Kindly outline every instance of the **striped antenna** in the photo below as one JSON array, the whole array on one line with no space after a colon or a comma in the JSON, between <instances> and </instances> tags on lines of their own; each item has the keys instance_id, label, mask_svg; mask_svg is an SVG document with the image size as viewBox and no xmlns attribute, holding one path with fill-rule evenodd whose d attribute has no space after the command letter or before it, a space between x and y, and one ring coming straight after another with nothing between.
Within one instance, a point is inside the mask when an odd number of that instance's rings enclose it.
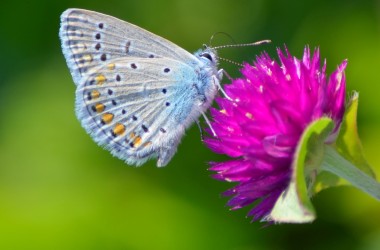
<instances>
[{"instance_id":1,"label":"striped antenna","mask_svg":"<svg viewBox=\"0 0 380 250\"><path fill-rule=\"evenodd\" d=\"M244 65L237 62L233 61L232 60L221 57L219 57L217 58L223 61L233 64L238 66L243 67Z\"/></svg>"},{"instance_id":2,"label":"striped antenna","mask_svg":"<svg viewBox=\"0 0 380 250\"><path fill-rule=\"evenodd\" d=\"M271 40L261 40L263 41L258 41L253 43L239 44L233 44L217 46L215 47L211 47L214 49L218 49L234 47L242 47L251 46L255 46L263 44L266 44L271 42Z\"/></svg>"}]
</instances>

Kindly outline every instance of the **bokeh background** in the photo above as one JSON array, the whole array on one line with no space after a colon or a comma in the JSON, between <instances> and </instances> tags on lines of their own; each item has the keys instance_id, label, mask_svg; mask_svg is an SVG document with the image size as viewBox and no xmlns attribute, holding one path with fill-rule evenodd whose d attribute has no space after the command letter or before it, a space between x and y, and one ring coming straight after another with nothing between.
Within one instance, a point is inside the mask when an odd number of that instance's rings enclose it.
<instances>
[{"instance_id":1,"label":"bokeh background","mask_svg":"<svg viewBox=\"0 0 380 250\"><path fill-rule=\"evenodd\" d=\"M304 45L320 46L322 57L327 58L328 72L332 72L343 59L348 58L349 64L346 72L348 89L360 91L359 120L359 131L368 160L380 176L379 128L380 124L379 92L380 52L380 2L373 0L254 1L244 0L138 1L52 1L48 0L22 1L1 1L0 7L0 249L234 249L238 250L259 249L380 249L380 202L351 187L332 188L312 198L319 217L314 223L303 225L279 225L267 227L257 222L252 223L245 216L249 208L229 212L225 204L228 200L219 194L234 184L215 181L211 176L206 162L221 160L220 156L213 154L201 143L198 129L194 125L186 134L175 157L167 167L158 170L153 160L139 168L129 167L96 145L81 127L74 114L74 85L61 52L58 36L60 14L69 7L79 7L106 13L136 24L172 41L189 51L194 51L209 41L213 33L220 31L229 33L238 44L271 38L273 44L256 47L220 50L221 56L240 62L253 60L255 55L266 49L273 56L276 48L286 44L294 55L301 57ZM217 35L212 45L232 43L228 36ZM238 76L238 70L235 65L221 63L231 76Z\"/></svg>"}]
</instances>

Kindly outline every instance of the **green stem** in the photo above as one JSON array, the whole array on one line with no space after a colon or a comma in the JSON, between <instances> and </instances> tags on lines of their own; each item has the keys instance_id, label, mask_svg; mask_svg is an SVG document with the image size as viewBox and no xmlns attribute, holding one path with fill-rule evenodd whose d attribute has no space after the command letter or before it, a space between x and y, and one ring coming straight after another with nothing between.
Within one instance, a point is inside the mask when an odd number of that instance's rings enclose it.
<instances>
[{"instance_id":1,"label":"green stem","mask_svg":"<svg viewBox=\"0 0 380 250\"><path fill-rule=\"evenodd\" d=\"M358 168L348 161L342 156L331 146L325 144L325 150L324 157L321 169L332 173L350 182L354 186L358 188L367 193L376 199L380 200L380 183L374 179L363 172Z\"/></svg>"}]
</instances>

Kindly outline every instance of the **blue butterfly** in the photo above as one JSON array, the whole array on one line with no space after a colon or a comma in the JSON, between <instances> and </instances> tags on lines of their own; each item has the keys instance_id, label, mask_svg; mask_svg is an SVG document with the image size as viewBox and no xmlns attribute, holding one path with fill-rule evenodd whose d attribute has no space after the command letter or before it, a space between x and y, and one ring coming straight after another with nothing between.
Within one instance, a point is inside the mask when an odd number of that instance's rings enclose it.
<instances>
[{"instance_id":1,"label":"blue butterfly","mask_svg":"<svg viewBox=\"0 0 380 250\"><path fill-rule=\"evenodd\" d=\"M139 166L151 158L158 158L157 167L166 166L175 153L178 145L186 129L203 114L210 106L220 86L223 71L218 69L218 57L215 49L207 47L192 54L169 41L132 24L101 13L79 9L68 9L61 16L60 38L62 43L62 50L74 81L77 86L76 93L76 115L85 129L96 142L107 149L115 156L123 160L128 164Z\"/></svg>"}]
</instances>

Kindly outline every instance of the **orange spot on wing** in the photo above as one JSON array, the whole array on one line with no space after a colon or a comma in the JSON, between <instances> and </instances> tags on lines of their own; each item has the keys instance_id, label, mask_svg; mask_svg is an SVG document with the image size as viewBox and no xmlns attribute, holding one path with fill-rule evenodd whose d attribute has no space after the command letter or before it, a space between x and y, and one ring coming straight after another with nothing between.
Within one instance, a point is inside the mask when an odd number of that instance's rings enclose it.
<instances>
[{"instance_id":1,"label":"orange spot on wing","mask_svg":"<svg viewBox=\"0 0 380 250\"><path fill-rule=\"evenodd\" d=\"M105 105L101 103L97 103L95 106L96 112L99 113L103 112L105 108Z\"/></svg>"},{"instance_id":2,"label":"orange spot on wing","mask_svg":"<svg viewBox=\"0 0 380 250\"><path fill-rule=\"evenodd\" d=\"M145 142L142 146L143 147L147 147L153 144L152 143L151 141L147 141L149 142Z\"/></svg>"},{"instance_id":3,"label":"orange spot on wing","mask_svg":"<svg viewBox=\"0 0 380 250\"><path fill-rule=\"evenodd\" d=\"M125 131L125 126L123 124L117 123L114 128L113 131L114 134L118 135L122 135Z\"/></svg>"},{"instance_id":4,"label":"orange spot on wing","mask_svg":"<svg viewBox=\"0 0 380 250\"><path fill-rule=\"evenodd\" d=\"M91 62L93 59L92 55L88 54L86 55L84 55L83 58L86 62Z\"/></svg>"},{"instance_id":5,"label":"orange spot on wing","mask_svg":"<svg viewBox=\"0 0 380 250\"><path fill-rule=\"evenodd\" d=\"M95 79L95 80L99 86L100 85L102 84L106 81L106 77L102 74L100 74L96 76Z\"/></svg>"},{"instance_id":6,"label":"orange spot on wing","mask_svg":"<svg viewBox=\"0 0 380 250\"><path fill-rule=\"evenodd\" d=\"M129 135L131 140L134 139L135 135L136 136L134 132L131 132L130 135Z\"/></svg>"},{"instance_id":7,"label":"orange spot on wing","mask_svg":"<svg viewBox=\"0 0 380 250\"><path fill-rule=\"evenodd\" d=\"M111 63L107 65L107 68L110 70L114 70L115 68L115 63Z\"/></svg>"},{"instance_id":8,"label":"orange spot on wing","mask_svg":"<svg viewBox=\"0 0 380 250\"><path fill-rule=\"evenodd\" d=\"M103 123L108 124L113 120L114 115L110 113L107 113L103 115L102 118Z\"/></svg>"},{"instance_id":9,"label":"orange spot on wing","mask_svg":"<svg viewBox=\"0 0 380 250\"><path fill-rule=\"evenodd\" d=\"M137 147L142 143L142 140L140 136L139 136L135 137L135 138L133 142L134 146Z\"/></svg>"},{"instance_id":10,"label":"orange spot on wing","mask_svg":"<svg viewBox=\"0 0 380 250\"><path fill-rule=\"evenodd\" d=\"M91 98L94 99L95 99L100 97L100 92L96 90L93 90L91 93Z\"/></svg>"}]
</instances>

